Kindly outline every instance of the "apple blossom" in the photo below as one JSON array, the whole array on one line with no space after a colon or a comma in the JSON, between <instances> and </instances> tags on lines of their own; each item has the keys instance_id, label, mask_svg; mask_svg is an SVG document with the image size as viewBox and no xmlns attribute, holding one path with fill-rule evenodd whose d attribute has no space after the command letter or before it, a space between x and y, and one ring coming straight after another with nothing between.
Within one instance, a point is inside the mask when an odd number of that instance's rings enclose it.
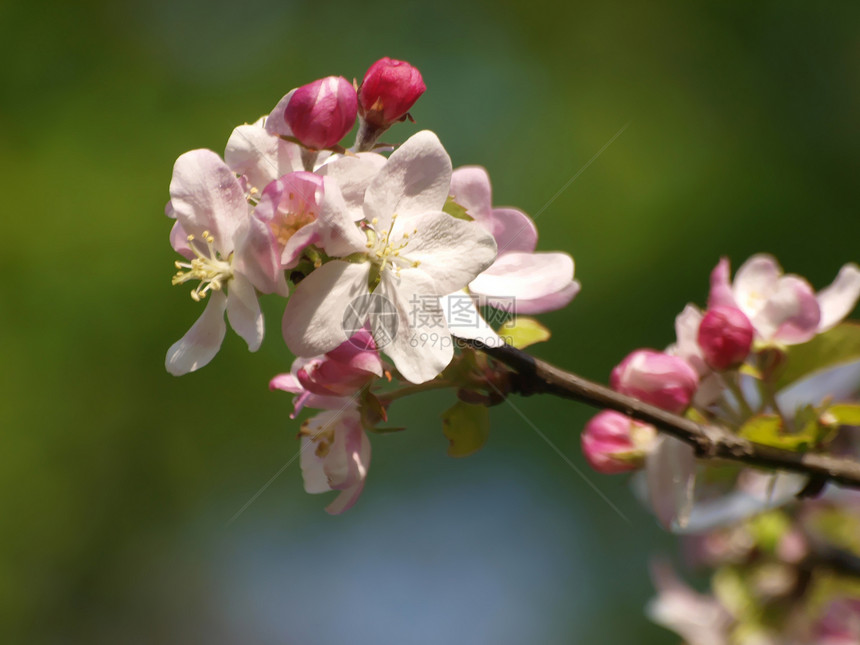
<instances>
[{"instance_id":1,"label":"apple blossom","mask_svg":"<svg viewBox=\"0 0 860 645\"><path fill-rule=\"evenodd\" d=\"M346 340L342 325L348 307L360 296L375 292L391 303L396 310L399 323L394 338L384 338L385 331L371 320L371 331L378 346L388 354L404 378L417 384L433 378L451 361L453 350L439 298L464 287L495 259L496 243L481 227L441 212L447 197L451 171L450 159L435 134L423 130L412 137L393 153L365 191L363 206L364 219L357 224L335 181L326 177L319 217L321 246L333 259L304 278L289 301L284 314L283 335L290 350L303 357L327 352Z\"/></svg>"},{"instance_id":2,"label":"apple blossom","mask_svg":"<svg viewBox=\"0 0 860 645\"><path fill-rule=\"evenodd\" d=\"M610 383L612 388L619 392L636 398L675 413L683 412L689 405L698 386L698 374L683 358L648 349L639 349L630 354L611 372Z\"/></svg>"},{"instance_id":3,"label":"apple blossom","mask_svg":"<svg viewBox=\"0 0 860 645\"><path fill-rule=\"evenodd\" d=\"M741 310L732 307L718 306L706 311L699 328L697 339L707 363L715 369L721 371L737 365L743 361L749 354L752 344L754 332L751 322Z\"/></svg>"},{"instance_id":4,"label":"apple blossom","mask_svg":"<svg viewBox=\"0 0 860 645\"><path fill-rule=\"evenodd\" d=\"M190 261L175 263L179 271L173 278L174 285L196 280L201 282L192 292L192 298L197 301L209 297L209 302L198 320L184 337L172 345L167 353L166 368L171 374L178 375L193 371L207 364L218 352L226 331L224 316L225 311L232 327L247 343L251 351L258 350L263 336L263 319L254 288L266 293L276 292L284 296L288 293L283 273L279 271L274 249L269 238L254 233L253 219L241 185L232 171L213 151L195 150L184 154L177 159L170 187L170 212L177 220L171 233L171 241L175 249Z\"/></svg>"},{"instance_id":5,"label":"apple blossom","mask_svg":"<svg viewBox=\"0 0 860 645\"><path fill-rule=\"evenodd\" d=\"M613 474L635 470L642 466L645 455L650 449L656 437L656 429L652 426L636 421L622 414L609 410L604 410L592 418L586 425L581 437L581 442L583 453L589 463L596 471L606 474Z\"/></svg>"},{"instance_id":6,"label":"apple blossom","mask_svg":"<svg viewBox=\"0 0 860 645\"><path fill-rule=\"evenodd\" d=\"M574 262L569 254L557 252L536 252L537 231L533 221L524 212L511 208L493 208L490 181L486 169L476 166L465 166L452 171L451 196L479 224L492 234L498 246L498 256L494 263L469 284L469 291L478 296L481 303L509 309L512 302L518 314L531 314L552 311L566 306L580 290L580 284L574 280Z\"/></svg>"},{"instance_id":7,"label":"apple blossom","mask_svg":"<svg viewBox=\"0 0 860 645\"><path fill-rule=\"evenodd\" d=\"M256 201L265 187L273 181L294 171L304 170L301 147L297 144L283 139L279 136L268 131L265 127L266 117L262 117L254 123L237 126L230 135L224 152L224 162L239 176L248 197ZM323 161L326 157L318 160Z\"/></svg>"},{"instance_id":8,"label":"apple blossom","mask_svg":"<svg viewBox=\"0 0 860 645\"><path fill-rule=\"evenodd\" d=\"M785 275L773 256L759 254L748 259L737 272L733 282L729 283L730 272L728 258L722 258L711 274L711 286L708 307L725 306L738 308L749 318L758 337L765 342L777 342L785 345L800 344L833 327L849 314L860 297L860 268L853 264L844 265L833 283L816 295L807 281L799 276Z\"/></svg>"},{"instance_id":9,"label":"apple blossom","mask_svg":"<svg viewBox=\"0 0 860 645\"><path fill-rule=\"evenodd\" d=\"M325 510L331 514L340 514L354 505L363 489L371 456L370 442L361 425L360 415L355 407L346 407L339 410L324 411L304 422L300 432L302 445L300 462L306 492L313 494L336 490L341 492Z\"/></svg>"},{"instance_id":10,"label":"apple blossom","mask_svg":"<svg viewBox=\"0 0 860 645\"><path fill-rule=\"evenodd\" d=\"M279 374L272 378L269 384L271 390L279 389L295 394L293 419L304 406L320 409L341 409L348 401L350 396L377 378L383 376L383 364L371 335L367 330L360 330L337 348L323 355L309 358L297 358L293 363L290 373Z\"/></svg>"}]
</instances>

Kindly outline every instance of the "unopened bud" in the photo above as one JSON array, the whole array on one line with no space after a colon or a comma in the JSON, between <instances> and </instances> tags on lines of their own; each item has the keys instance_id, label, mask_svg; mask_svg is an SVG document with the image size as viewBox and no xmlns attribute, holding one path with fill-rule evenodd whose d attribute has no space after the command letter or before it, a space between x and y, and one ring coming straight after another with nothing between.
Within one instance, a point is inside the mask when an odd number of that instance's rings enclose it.
<instances>
[{"instance_id":1,"label":"unopened bud","mask_svg":"<svg viewBox=\"0 0 860 645\"><path fill-rule=\"evenodd\" d=\"M698 374L684 359L653 350L641 349L630 353L611 373L610 385L616 391L677 414L683 412L689 405L698 387Z\"/></svg>"},{"instance_id":2,"label":"unopened bud","mask_svg":"<svg viewBox=\"0 0 860 645\"><path fill-rule=\"evenodd\" d=\"M753 326L747 316L740 310L734 307L718 306L707 311L700 324L697 339L703 355L709 366L716 370L721 371L737 365L743 361L749 354L752 344L754 332Z\"/></svg>"},{"instance_id":3,"label":"unopened bud","mask_svg":"<svg viewBox=\"0 0 860 645\"><path fill-rule=\"evenodd\" d=\"M656 430L651 426L634 420L617 412L605 410L592 418L586 425L581 437L582 448L585 457L594 470L604 474L613 474L635 470L642 467L646 455L650 450L656 437Z\"/></svg>"},{"instance_id":4,"label":"unopened bud","mask_svg":"<svg viewBox=\"0 0 860 645\"><path fill-rule=\"evenodd\" d=\"M376 128L385 129L395 122L405 118L409 110L426 89L420 72L407 62L396 60L386 57L379 60L369 68L358 91L359 110L364 121Z\"/></svg>"},{"instance_id":5,"label":"unopened bud","mask_svg":"<svg viewBox=\"0 0 860 645\"><path fill-rule=\"evenodd\" d=\"M315 149L330 148L339 142L353 127L357 113L357 99L354 87L343 77L329 76L298 88L294 91L284 112L284 118L294 136L305 146Z\"/></svg>"}]
</instances>

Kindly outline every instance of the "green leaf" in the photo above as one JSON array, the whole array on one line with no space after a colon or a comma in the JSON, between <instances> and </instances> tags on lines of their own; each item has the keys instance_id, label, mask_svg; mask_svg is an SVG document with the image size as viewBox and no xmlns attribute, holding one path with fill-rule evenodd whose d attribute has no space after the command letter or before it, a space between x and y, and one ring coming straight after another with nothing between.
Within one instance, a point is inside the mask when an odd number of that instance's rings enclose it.
<instances>
[{"instance_id":1,"label":"green leaf","mask_svg":"<svg viewBox=\"0 0 860 645\"><path fill-rule=\"evenodd\" d=\"M475 453L483 446L489 435L489 412L486 407L459 401L442 415L444 436L449 439L448 455L454 457L465 457Z\"/></svg>"},{"instance_id":2,"label":"green leaf","mask_svg":"<svg viewBox=\"0 0 860 645\"><path fill-rule=\"evenodd\" d=\"M835 422L839 425L860 426L860 404L837 404L828 408L825 414L828 414L835 418Z\"/></svg>"},{"instance_id":3,"label":"green leaf","mask_svg":"<svg viewBox=\"0 0 860 645\"><path fill-rule=\"evenodd\" d=\"M769 446L798 452L805 451L812 445L817 443L821 435L821 429L817 423L810 424L803 428L800 432L788 434L784 432L782 419L778 416L768 414L755 416L750 419L739 429L738 434L742 437L756 443Z\"/></svg>"},{"instance_id":4,"label":"green leaf","mask_svg":"<svg viewBox=\"0 0 860 645\"><path fill-rule=\"evenodd\" d=\"M449 196L446 201L442 210L453 217L467 221L473 221L473 217L469 215L464 207L457 203L453 197Z\"/></svg>"},{"instance_id":5,"label":"green leaf","mask_svg":"<svg viewBox=\"0 0 860 645\"><path fill-rule=\"evenodd\" d=\"M787 348L787 362L785 368L779 375L776 385L778 390L814 372L856 360L860 360L860 324L852 322L844 322L830 330L817 336L809 342Z\"/></svg>"},{"instance_id":6,"label":"green leaf","mask_svg":"<svg viewBox=\"0 0 860 645\"><path fill-rule=\"evenodd\" d=\"M516 348L521 349L539 342L547 341L551 336L550 330L533 318L525 317L518 317L504 323L498 330L499 334L507 344L511 345Z\"/></svg>"}]
</instances>

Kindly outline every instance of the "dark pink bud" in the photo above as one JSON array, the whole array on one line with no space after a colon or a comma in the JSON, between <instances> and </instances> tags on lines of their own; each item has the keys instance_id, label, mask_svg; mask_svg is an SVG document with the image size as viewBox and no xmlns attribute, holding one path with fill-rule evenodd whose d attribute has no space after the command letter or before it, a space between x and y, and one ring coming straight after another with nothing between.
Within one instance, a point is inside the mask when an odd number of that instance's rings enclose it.
<instances>
[{"instance_id":1,"label":"dark pink bud","mask_svg":"<svg viewBox=\"0 0 860 645\"><path fill-rule=\"evenodd\" d=\"M426 89L420 72L408 63L404 61L395 60L385 57L373 64L366 73L358 92L359 109L362 117L367 123L378 128L387 128L393 123L404 118L409 110Z\"/></svg>"},{"instance_id":2,"label":"dark pink bud","mask_svg":"<svg viewBox=\"0 0 860 645\"><path fill-rule=\"evenodd\" d=\"M630 354L611 372L610 385L616 391L677 414L683 412L689 405L698 387L698 374L685 360L679 357L648 349L639 349Z\"/></svg>"},{"instance_id":3,"label":"dark pink bud","mask_svg":"<svg viewBox=\"0 0 860 645\"><path fill-rule=\"evenodd\" d=\"M656 430L651 426L634 420L617 412L606 410L593 417L586 425L581 437L582 448L585 457L594 470L606 474L614 474L638 469L643 465L645 456L651 448L656 437Z\"/></svg>"},{"instance_id":4,"label":"dark pink bud","mask_svg":"<svg viewBox=\"0 0 860 645\"><path fill-rule=\"evenodd\" d=\"M697 339L706 362L714 369L720 371L739 364L747 357L750 351L754 334L753 326L747 316L735 307L717 306L707 311L700 324Z\"/></svg>"},{"instance_id":5,"label":"dark pink bud","mask_svg":"<svg viewBox=\"0 0 860 645\"><path fill-rule=\"evenodd\" d=\"M353 128L357 113L357 99L355 89L345 78L330 76L298 88L293 92L284 112L284 118L296 139L309 148L322 149L334 146Z\"/></svg>"}]
</instances>

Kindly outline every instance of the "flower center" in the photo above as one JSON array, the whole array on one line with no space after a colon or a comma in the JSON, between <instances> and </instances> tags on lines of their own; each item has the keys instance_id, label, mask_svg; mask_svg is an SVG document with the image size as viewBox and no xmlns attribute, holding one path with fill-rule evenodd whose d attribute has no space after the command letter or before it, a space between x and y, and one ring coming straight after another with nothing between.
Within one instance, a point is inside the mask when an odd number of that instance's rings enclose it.
<instances>
[{"instance_id":1,"label":"flower center","mask_svg":"<svg viewBox=\"0 0 860 645\"><path fill-rule=\"evenodd\" d=\"M173 285L182 284L190 280L200 280L200 284L191 291L191 298L198 302L206 296L208 292L221 290L229 279L233 278L232 259L232 252L225 261L213 247L214 238L208 231L204 231L201 238L206 244L206 249L201 251L199 242L194 235L188 235L187 240L191 249L196 257L188 262L175 261L175 266L179 270L172 280Z\"/></svg>"},{"instance_id":2,"label":"flower center","mask_svg":"<svg viewBox=\"0 0 860 645\"><path fill-rule=\"evenodd\" d=\"M270 228L279 244L283 247L287 242L299 229L316 220L316 212L297 203L299 201L294 193L290 193L288 197L289 209L284 211L279 211L270 223Z\"/></svg>"},{"instance_id":3,"label":"flower center","mask_svg":"<svg viewBox=\"0 0 860 645\"><path fill-rule=\"evenodd\" d=\"M397 214L393 214L390 229L378 235L372 228L364 229L368 239L366 246L368 249L367 258L377 267L376 271L380 274L389 266L399 275L401 268L418 267L421 261L411 261L401 256L401 251L407 247L411 236L417 234L417 229L413 229L412 233L404 232L396 243L391 240L392 231L397 219ZM378 224L375 217L370 224Z\"/></svg>"}]
</instances>

